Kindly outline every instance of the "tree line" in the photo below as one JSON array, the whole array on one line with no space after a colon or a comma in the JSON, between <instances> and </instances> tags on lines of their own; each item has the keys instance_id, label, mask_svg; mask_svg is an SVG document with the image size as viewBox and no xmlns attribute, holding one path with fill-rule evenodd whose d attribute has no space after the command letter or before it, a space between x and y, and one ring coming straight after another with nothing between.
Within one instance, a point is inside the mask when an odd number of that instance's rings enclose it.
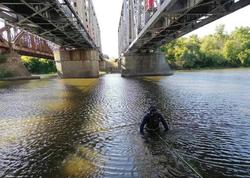
<instances>
[{"instance_id":1,"label":"tree line","mask_svg":"<svg viewBox=\"0 0 250 178\"><path fill-rule=\"evenodd\" d=\"M56 68L54 62L54 61L46 59L40 58L30 57L26 56L22 56L21 59L21 60L24 64L30 73L37 74L43 74L54 73L56 72Z\"/></svg>"},{"instance_id":2,"label":"tree line","mask_svg":"<svg viewBox=\"0 0 250 178\"><path fill-rule=\"evenodd\" d=\"M246 67L250 67L250 27L240 27L236 29L230 33L225 33L225 25L220 25L216 27L214 34L209 35L199 38L196 34L189 37L182 37L175 40L163 46L162 49L166 56L166 59L171 66L176 69L181 69L204 68L213 68L234 67L238 67L242 66Z\"/></svg>"}]
</instances>

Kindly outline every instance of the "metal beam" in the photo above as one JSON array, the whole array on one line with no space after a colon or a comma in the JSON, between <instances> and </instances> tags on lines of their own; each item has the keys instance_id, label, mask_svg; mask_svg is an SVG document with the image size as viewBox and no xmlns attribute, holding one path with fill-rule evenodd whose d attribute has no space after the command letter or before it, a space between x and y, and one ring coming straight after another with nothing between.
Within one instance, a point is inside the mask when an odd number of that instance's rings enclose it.
<instances>
[{"instance_id":1,"label":"metal beam","mask_svg":"<svg viewBox=\"0 0 250 178\"><path fill-rule=\"evenodd\" d=\"M183 1L173 0L155 0L155 4L154 7L147 11L145 9L145 4L143 5L141 3L139 0L134 0L133 7L123 8L127 6L127 0L124 0L124 2L119 25L119 54L129 53L132 51L138 51L146 49L152 49L160 47L164 42L168 42L181 36L187 33L235 11L250 4L250 0L237 0L239 1L231 0L187 0ZM128 23L127 19L132 17L127 17L126 14L132 10L128 8L138 9L138 6L143 6L142 13L133 13L134 17L131 19L139 19L143 21L142 25L142 29L138 30L138 26L132 26L135 24ZM130 29L133 28L135 29L130 31L138 32L134 36L132 43L127 43L126 41L128 34L126 28ZM145 19L140 19L142 17Z\"/></svg>"},{"instance_id":2,"label":"metal beam","mask_svg":"<svg viewBox=\"0 0 250 178\"><path fill-rule=\"evenodd\" d=\"M31 32L53 41L60 45L63 45L72 48L86 48L86 44L90 48L94 48L100 51L101 47L100 40L100 31L97 19L96 20L94 9L91 0L89 2L89 9L86 10L91 14L88 23L91 28L89 33L81 20L86 20L80 18L78 13L76 13L76 8L72 6L69 0L63 0L63 3L61 3L57 0L46 0L38 2L34 0L1 0L0 6L5 8L5 10L9 11L14 12L20 17L17 19L13 19L8 22L19 26ZM86 5L87 2L80 0L75 1L83 3ZM3 19L7 19L6 15ZM81 11L85 10L83 7Z\"/></svg>"}]
</instances>

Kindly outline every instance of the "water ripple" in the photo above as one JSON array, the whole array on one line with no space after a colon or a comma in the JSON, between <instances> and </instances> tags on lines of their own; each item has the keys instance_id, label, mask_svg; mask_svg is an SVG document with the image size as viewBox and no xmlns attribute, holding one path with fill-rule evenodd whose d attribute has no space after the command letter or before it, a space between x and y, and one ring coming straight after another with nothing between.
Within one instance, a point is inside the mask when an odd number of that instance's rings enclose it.
<instances>
[{"instance_id":1,"label":"water ripple","mask_svg":"<svg viewBox=\"0 0 250 178\"><path fill-rule=\"evenodd\" d=\"M166 77L122 78L118 75L107 75L99 79L72 79L68 80L48 79L33 81L6 82L0 86L0 177L44 177L48 178L79 177L162 177L197 177L183 161L178 158L177 154L181 155L192 167L205 177L250 177L250 99L249 95L250 87L249 79L250 75L249 69L243 70L226 70L195 72L177 72L174 76ZM156 105L166 118L170 126L170 131L166 133L161 132L160 135L166 144L156 135L147 135L143 139L138 132L139 124L149 105Z\"/></svg>"}]
</instances>

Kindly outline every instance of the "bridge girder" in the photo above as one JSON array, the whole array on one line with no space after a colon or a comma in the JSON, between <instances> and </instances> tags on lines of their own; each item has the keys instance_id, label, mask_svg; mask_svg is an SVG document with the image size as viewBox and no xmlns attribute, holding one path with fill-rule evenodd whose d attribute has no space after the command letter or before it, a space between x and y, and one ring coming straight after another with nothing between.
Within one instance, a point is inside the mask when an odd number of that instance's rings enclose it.
<instances>
[{"instance_id":1,"label":"bridge girder","mask_svg":"<svg viewBox=\"0 0 250 178\"><path fill-rule=\"evenodd\" d=\"M2 17L9 23L22 28L45 39L46 39L66 48L92 48L96 49L101 52L100 43L97 44L97 41L91 36L83 23L83 21L76 12L71 3L72 0L46 0L42 1L34 0L1 0L0 5L0 17Z\"/></svg>"},{"instance_id":2,"label":"bridge girder","mask_svg":"<svg viewBox=\"0 0 250 178\"><path fill-rule=\"evenodd\" d=\"M4 48L8 51L12 51L13 50L17 52L22 55L25 55L37 57L41 57L49 59L54 59L53 52L53 44L46 40L39 37L19 28L8 25L4 26L5 27L0 28L0 48Z\"/></svg>"},{"instance_id":3,"label":"bridge girder","mask_svg":"<svg viewBox=\"0 0 250 178\"><path fill-rule=\"evenodd\" d=\"M250 4L250 0L185 0L181 1L175 0L154 0L154 3L150 10L145 11L145 5L143 0L124 0L121 15L118 32L119 34L119 55L141 51L148 51L156 49L162 45L186 34L196 29L222 17L235 11Z\"/></svg>"}]
</instances>

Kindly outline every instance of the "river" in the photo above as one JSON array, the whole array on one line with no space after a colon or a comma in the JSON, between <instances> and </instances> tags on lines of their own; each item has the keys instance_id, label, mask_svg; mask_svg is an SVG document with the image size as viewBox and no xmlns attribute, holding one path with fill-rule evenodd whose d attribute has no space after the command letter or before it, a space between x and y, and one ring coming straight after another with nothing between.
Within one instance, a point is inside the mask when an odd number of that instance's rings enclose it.
<instances>
[{"instance_id":1,"label":"river","mask_svg":"<svg viewBox=\"0 0 250 178\"><path fill-rule=\"evenodd\" d=\"M31 177L52 178L75 177L140 177L144 178L169 177L198 177L198 174L210 178L237 177L250 177L250 69L232 69L228 70L212 70L185 72L176 72L174 76L162 77L122 78L117 74L104 75L98 79L70 79L60 80L56 78L45 78L41 80L6 82L0 82L0 177ZM169 124L170 131L156 134L146 134L143 138L139 133L139 124L150 105L155 105L162 113Z\"/></svg>"}]
</instances>

